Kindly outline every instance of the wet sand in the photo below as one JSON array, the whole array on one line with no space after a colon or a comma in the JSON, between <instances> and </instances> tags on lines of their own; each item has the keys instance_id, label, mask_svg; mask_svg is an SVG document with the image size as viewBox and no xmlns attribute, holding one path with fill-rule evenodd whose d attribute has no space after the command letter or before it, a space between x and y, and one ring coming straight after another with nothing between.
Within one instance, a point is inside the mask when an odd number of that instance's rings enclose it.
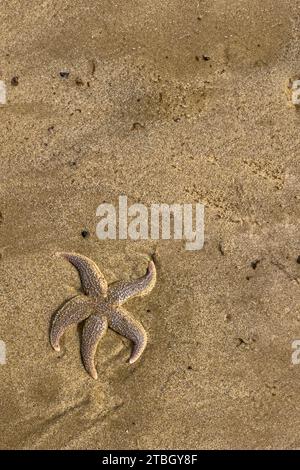
<instances>
[{"instance_id":1,"label":"wet sand","mask_svg":"<svg viewBox=\"0 0 300 470\"><path fill-rule=\"evenodd\" d=\"M0 129L0 337L7 345L7 363L0 366L0 449L67 449L300 448L299 411L300 367L291 363L292 341L300 338L299 289L300 278L299 215L299 137L300 115L291 103L290 81L299 78L299 1L260 0L171 1L49 0L33 2L3 1L0 12L0 77L7 85L7 104L0 107L1 124ZM126 308L143 323L149 335L149 344L140 361L129 366L130 343L109 331L97 351L98 381L91 380L82 366L79 349L80 330L70 327L63 340L61 354L52 351L48 336L51 317L57 308L81 288L76 270L53 255L59 250L80 252L98 263L109 282L137 277L144 272L149 255L155 254L159 282L149 296L128 302ZM205 203L205 244L203 250L187 252L181 240L101 241L96 236L96 207L104 201L117 205L119 194L126 194L130 202ZM91 236L81 237L85 229Z\"/></svg>"}]
</instances>

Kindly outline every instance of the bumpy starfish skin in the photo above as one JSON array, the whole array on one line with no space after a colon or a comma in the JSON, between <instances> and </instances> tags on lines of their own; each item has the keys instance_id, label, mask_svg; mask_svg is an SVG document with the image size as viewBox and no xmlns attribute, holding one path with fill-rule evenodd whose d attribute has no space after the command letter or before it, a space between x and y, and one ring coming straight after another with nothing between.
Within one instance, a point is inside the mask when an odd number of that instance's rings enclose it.
<instances>
[{"instance_id":1,"label":"bumpy starfish skin","mask_svg":"<svg viewBox=\"0 0 300 470\"><path fill-rule=\"evenodd\" d=\"M133 297L147 295L153 288L156 281L156 271L154 262L150 261L145 275L135 280L127 282L123 281L117 282L108 286L106 280L95 263L85 256L73 253L56 253L65 258L78 270L84 294L76 296L65 303L56 313L53 319L50 332L50 341L52 346L56 351L60 350L59 342L67 327L85 320L82 336L81 347L82 360L86 370L93 378L97 380L97 373L94 362L94 358L98 343L107 331L108 327L132 341L134 345L129 363L134 363L142 355L147 343L147 334L140 322L132 318L121 305Z\"/></svg>"}]
</instances>

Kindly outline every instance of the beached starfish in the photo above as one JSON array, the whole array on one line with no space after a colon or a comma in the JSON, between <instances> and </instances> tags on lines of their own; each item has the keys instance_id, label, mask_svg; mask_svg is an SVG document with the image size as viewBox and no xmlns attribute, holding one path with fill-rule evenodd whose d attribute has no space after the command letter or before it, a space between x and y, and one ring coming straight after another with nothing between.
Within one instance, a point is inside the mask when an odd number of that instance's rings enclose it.
<instances>
[{"instance_id":1,"label":"beached starfish","mask_svg":"<svg viewBox=\"0 0 300 470\"><path fill-rule=\"evenodd\" d=\"M82 336L81 347L82 360L86 370L93 378L97 380L97 373L94 362L94 358L99 340L103 337L109 327L116 332L131 340L134 344L129 363L133 363L140 357L146 346L147 340L147 335L141 323L131 317L121 305L128 300L136 296L143 296L149 293L155 285L156 279L156 271L154 262L150 261L145 275L135 280L127 282L121 281L108 285L103 275L95 263L85 256L73 253L57 253L58 256L62 256L75 266L79 273L84 294L78 295L66 302L56 313L53 319L50 332L50 341L52 346L56 351L60 351L59 342L67 327L85 320Z\"/></svg>"}]
</instances>

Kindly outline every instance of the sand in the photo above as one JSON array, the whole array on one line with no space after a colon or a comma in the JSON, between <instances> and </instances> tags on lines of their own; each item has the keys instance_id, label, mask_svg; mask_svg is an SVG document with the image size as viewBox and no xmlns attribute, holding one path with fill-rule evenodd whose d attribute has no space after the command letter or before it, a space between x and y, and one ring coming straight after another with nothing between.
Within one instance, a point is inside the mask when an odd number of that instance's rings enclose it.
<instances>
[{"instance_id":1,"label":"sand","mask_svg":"<svg viewBox=\"0 0 300 470\"><path fill-rule=\"evenodd\" d=\"M299 77L299 0L167 1L58 0L32 1L4 0L0 7L0 77L7 85L7 104L0 107L0 212L0 338L7 346L7 363L0 366L1 408L0 449L225 449L300 448L300 365L291 364L292 342L300 338L299 289L300 278L299 215L299 136L300 114L291 103L290 82ZM109 282L137 277L143 273L150 255L155 254L158 282L149 296L128 302L127 309L146 326L150 342L139 363L128 365L131 343L112 332L106 335L97 352L98 381L91 380L81 364L79 346L80 330L70 327L63 340L60 355L51 349L48 336L51 317L57 308L81 288L77 273L68 263L53 256L59 250L80 252L97 262ZM201 251L186 251L181 240L99 240L96 235L96 207L105 201L116 205L120 194L127 195L130 202L205 203L205 245Z\"/></svg>"}]
</instances>

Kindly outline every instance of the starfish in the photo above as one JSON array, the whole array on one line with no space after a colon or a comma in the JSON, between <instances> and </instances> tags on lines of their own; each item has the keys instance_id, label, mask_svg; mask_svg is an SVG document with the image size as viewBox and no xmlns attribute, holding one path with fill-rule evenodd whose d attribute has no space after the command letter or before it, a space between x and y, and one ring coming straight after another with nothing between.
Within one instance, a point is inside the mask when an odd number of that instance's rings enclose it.
<instances>
[{"instance_id":1,"label":"starfish","mask_svg":"<svg viewBox=\"0 0 300 470\"><path fill-rule=\"evenodd\" d=\"M50 331L50 342L55 351L60 351L60 340L68 326L79 323L85 320L81 341L81 351L82 359L85 369L94 379L98 377L94 361L95 354L99 341L107 331L108 327L132 341L134 346L129 361L130 365L139 359L147 344L147 334L142 324L130 316L122 306L124 302L134 297L147 295L154 287L156 280L156 271L154 262L150 261L145 275L129 282L121 281L108 285L104 276L94 262L85 256L74 253L56 253L57 256L61 256L67 260L78 270L84 294L77 295L66 302L54 315Z\"/></svg>"}]
</instances>

